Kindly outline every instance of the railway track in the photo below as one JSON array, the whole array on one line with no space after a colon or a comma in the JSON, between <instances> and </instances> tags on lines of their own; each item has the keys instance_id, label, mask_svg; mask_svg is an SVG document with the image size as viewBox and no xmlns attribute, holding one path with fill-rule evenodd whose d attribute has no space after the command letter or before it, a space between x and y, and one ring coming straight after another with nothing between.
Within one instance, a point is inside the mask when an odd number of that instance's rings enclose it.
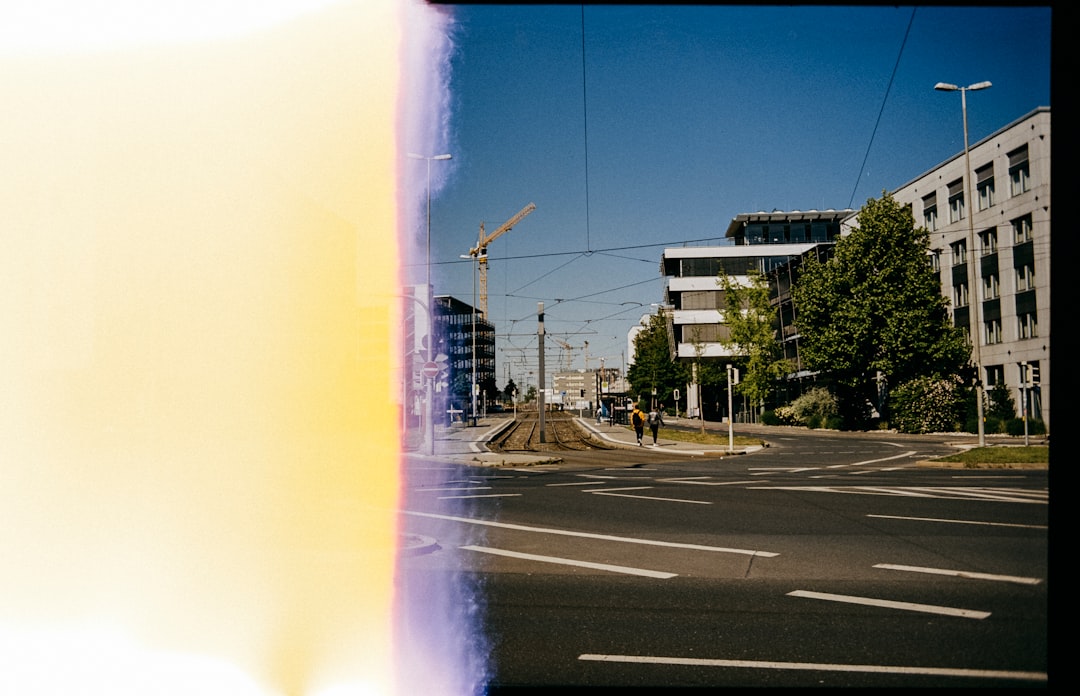
<instances>
[{"instance_id":1,"label":"railway track","mask_svg":"<svg viewBox=\"0 0 1080 696\"><path fill-rule=\"evenodd\" d=\"M506 452L569 451L605 450L615 449L615 446L607 444L595 438L576 423L571 414L559 411L545 413L544 442L540 441L539 415L535 412L519 412L513 424L499 436L488 444L491 449Z\"/></svg>"}]
</instances>

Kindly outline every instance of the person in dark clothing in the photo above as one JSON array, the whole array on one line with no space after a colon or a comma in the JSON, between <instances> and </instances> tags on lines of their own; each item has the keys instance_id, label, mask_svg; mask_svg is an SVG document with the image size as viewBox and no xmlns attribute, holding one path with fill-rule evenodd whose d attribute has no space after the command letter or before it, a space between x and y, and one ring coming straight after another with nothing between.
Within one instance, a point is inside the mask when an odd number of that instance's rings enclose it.
<instances>
[{"instance_id":1,"label":"person in dark clothing","mask_svg":"<svg viewBox=\"0 0 1080 696\"><path fill-rule=\"evenodd\" d=\"M647 416L636 403L631 414L631 422L636 434L637 442L639 446L643 445L642 441L644 433L644 428Z\"/></svg>"},{"instance_id":2,"label":"person in dark clothing","mask_svg":"<svg viewBox=\"0 0 1080 696\"><path fill-rule=\"evenodd\" d=\"M663 406L662 403L659 407L651 410L648 415L648 423L650 427L654 448L657 444L659 427L663 424Z\"/></svg>"}]
</instances>

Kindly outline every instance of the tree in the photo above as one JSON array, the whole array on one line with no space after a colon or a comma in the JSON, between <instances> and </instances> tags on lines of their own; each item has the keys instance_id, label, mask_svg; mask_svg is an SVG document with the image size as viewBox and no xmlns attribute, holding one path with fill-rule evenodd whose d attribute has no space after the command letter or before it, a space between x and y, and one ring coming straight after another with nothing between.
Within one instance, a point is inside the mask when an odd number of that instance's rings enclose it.
<instances>
[{"instance_id":1,"label":"tree","mask_svg":"<svg viewBox=\"0 0 1080 696\"><path fill-rule=\"evenodd\" d=\"M517 390L517 386L511 377L504 388L502 394L504 401L511 402L514 400L514 394Z\"/></svg>"},{"instance_id":2,"label":"tree","mask_svg":"<svg viewBox=\"0 0 1080 696\"><path fill-rule=\"evenodd\" d=\"M658 403L673 403L673 390L687 382L687 372L684 366L672 360L665 317L662 313L650 316L647 326L634 337L634 363L627 369L627 376L635 402L640 398L648 398L655 387Z\"/></svg>"},{"instance_id":3,"label":"tree","mask_svg":"<svg viewBox=\"0 0 1080 696\"><path fill-rule=\"evenodd\" d=\"M717 282L723 287L726 307L724 322L729 329L728 338L720 340L724 346L742 358L741 363L744 373L736 389L762 408L766 400L775 389L776 382L791 371L790 363L783 358L779 344L776 339L777 309L770 304L768 281L764 274L752 270L748 275L750 285L741 285L722 272Z\"/></svg>"},{"instance_id":4,"label":"tree","mask_svg":"<svg viewBox=\"0 0 1080 696\"><path fill-rule=\"evenodd\" d=\"M796 326L800 333L800 351L805 368L825 372L837 382L843 417L848 425L863 424L869 416L867 405L877 402L876 371L880 371L889 384L901 384L923 377L946 377L964 372L971 353L965 332L951 325L947 301L940 293L940 285L928 262L929 232L914 226L911 210L884 192L881 199L870 199L857 215L857 227L837 242L834 256L823 262L811 257L806 260L793 291Z\"/></svg>"}]
</instances>

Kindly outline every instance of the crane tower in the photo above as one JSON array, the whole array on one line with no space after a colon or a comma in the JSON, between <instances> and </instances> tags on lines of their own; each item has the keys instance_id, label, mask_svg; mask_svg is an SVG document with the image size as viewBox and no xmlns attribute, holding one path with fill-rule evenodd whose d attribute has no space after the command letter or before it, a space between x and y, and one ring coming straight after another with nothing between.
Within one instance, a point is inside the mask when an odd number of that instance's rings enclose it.
<instances>
[{"instance_id":1,"label":"crane tower","mask_svg":"<svg viewBox=\"0 0 1080 696\"><path fill-rule=\"evenodd\" d=\"M535 210L535 205L530 203L490 234L485 235L484 222L480 223L477 245L469 250L469 255L478 260L479 284L479 310L486 318L487 312L487 246L498 237L507 232L523 218Z\"/></svg>"}]
</instances>

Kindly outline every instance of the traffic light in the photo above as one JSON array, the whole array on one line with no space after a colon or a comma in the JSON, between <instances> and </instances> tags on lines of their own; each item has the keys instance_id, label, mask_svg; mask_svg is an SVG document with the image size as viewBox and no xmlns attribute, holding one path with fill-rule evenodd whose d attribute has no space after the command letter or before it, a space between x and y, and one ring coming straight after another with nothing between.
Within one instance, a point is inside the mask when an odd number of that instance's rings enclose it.
<instances>
[{"instance_id":1,"label":"traffic light","mask_svg":"<svg viewBox=\"0 0 1080 696\"><path fill-rule=\"evenodd\" d=\"M583 397L585 396L585 389L583 388L581 389L580 390L580 396Z\"/></svg>"},{"instance_id":2,"label":"traffic light","mask_svg":"<svg viewBox=\"0 0 1080 696\"><path fill-rule=\"evenodd\" d=\"M1040 373L1040 365L1037 363L1032 363L1030 366L1030 380L1032 384L1041 384Z\"/></svg>"}]
</instances>

